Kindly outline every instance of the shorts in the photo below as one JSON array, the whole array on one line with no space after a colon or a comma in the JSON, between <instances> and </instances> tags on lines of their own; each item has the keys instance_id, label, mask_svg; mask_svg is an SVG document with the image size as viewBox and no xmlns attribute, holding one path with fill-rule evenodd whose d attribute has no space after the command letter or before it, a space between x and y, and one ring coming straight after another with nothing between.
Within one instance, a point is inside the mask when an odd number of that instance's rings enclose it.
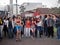
<instances>
[{"instance_id":1,"label":"shorts","mask_svg":"<svg viewBox=\"0 0 60 45\"><path fill-rule=\"evenodd\" d=\"M21 30L21 26L17 25L16 28L17 30Z\"/></svg>"},{"instance_id":2,"label":"shorts","mask_svg":"<svg viewBox=\"0 0 60 45\"><path fill-rule=\"evenodd\" d=\"M31 30L35 30L35 28L31 28Z\"/></svg>"}]
</instances>

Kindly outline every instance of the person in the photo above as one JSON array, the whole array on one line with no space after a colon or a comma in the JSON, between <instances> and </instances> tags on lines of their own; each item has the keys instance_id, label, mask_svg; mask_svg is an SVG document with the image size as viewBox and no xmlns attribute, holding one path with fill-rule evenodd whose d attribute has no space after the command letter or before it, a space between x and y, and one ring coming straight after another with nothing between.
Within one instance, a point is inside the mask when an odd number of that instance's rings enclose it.
<instances>
[{"instance_id":1,"label":"person","mask_svg":"<svg viewBox=\"0 0 60 45\"><path fill-rule=\"evenodd\" d=\"M39 18L39 22L37 22L36 26L37 24L37 31L39 32L39 36L40 38L43 32L42 27L43 27L43 23L41 19L42 18Z\"/></svg>"},{"instance_id":2,"label":"person","mask_svg":"<svg viewBox=\"0 0 60 45\"><path fill-rule=\"evenodd\" d=\"M35 31L35 26L36 22L33 17L31 20L31 28L30 35L31 33L31 37L34 41Z\"/></svg>"},{"instance_id":3,"label":"person","mask_svg":"<svg viewBox=\"0 0 60 45\"><path fill-rule=\"evenodd\" d=\"M16 20L15 20L17 25L16 26L16 41L21 41L21 17L19 16L17 16Z\"/></svg>"},{"instance_id":4,"label":"person","mask_svg":"<svg viewBox=\"0 0 60 45\"><path fill-rule=\"evenodd\" d=\"M4 24L2 25L4 25L3 29L4 33L4 37L7 37L8 33L8 20L7 15L4 19Z\"/></svg>"},{"instance_id":5,"label":"person","mask_svg":"<svg viewBox=\"0 0 60 45\"><path fill-rule=\"evenodd\" d=\"M37 26L35 23L35 38L37 38ZM35 19L36 24L38 22L37 18L36 17Z\"/></svg>"},{"instance_id":6,"label":"person","mask_svg":"<svg viewBox=\"0 0 60 45\"><path fill-rule=\"evenodd\" d=\"M24 35L24 22L22 18L21 25L21 37L25 36Z\"/></svg>"},{"instance_id":7,"label":"person","mask_svg":"<svg viewBox=\"0 0 60 45\"><path fill-rule=\"evenodd\" d=\"M57 15L52 15L52 17L54 21L54 26L56 29L56 20L59 19L55 16Z\"/></svg>"},{"instance_id":8,"label":"person","mask_svg":"<svg viewBox=\"0 0 60 45\"><path fill-rule=\"evenodd\" d=\"M26 37L30 37L30 33L31 23L29 19L29 17L28 17L25 23L25 28L24 32L26 33L24 33Z\"/></svg>"},{"instance_id":9,"label":"person","mask_svg":"<svg viewBox=\"0 0 60 45\"><path fill-rule=\"evenodd\" d=\"M57 39L60 40L60 18L59 16L56 20L56 25L55 23L57 30Z\"/></svg>"},{"instance_id":10,"label":"person","mask_svg":"<svg viewBox=\"0 0 60 45\"><path fill-rule=\"evenodd\" d=\"M45 15L44 24L44 34L46 37L48 33L47 28L47 15Z\"/></svg>"},{"instance_id":11,"label":"person","mask_svg":"<svg viewBox=\"0 0 60 45\"><path fill-rule=\"evenodd\" d=\"M48 37L52 36L51 37L53 38L54 36L54 32L53 28L54 22L53 18L51 18L51 15L47 15L47 25L48 33Z\"/></svg>"},{"instance_id":12,"label":"person","mask_svg":"<svg viewBox=\"0 0 60 45\"><path fill-rule=\"evenodd\" d=\"M13 26L12 23L13 25L12 19L13 18L9 17L8 26L8 36L9 38L13 38Z\"/></svg>"},{"instance_id":13,"label":"person","mask_svg":"<svg viewBox=\"0 0 60 45\"><path fill-rule=\"evenodd\" d=\"M0 42L2 40L3 36L3 21L1 17L0 18Z\"/></svg>"},{"instance_id":14,"label":"person","mask_svg":"<svg viewBox=\"0 0 60 45\"><path fill-rule=\"evenodd\" d=\"M14 37L16 34L16 22L15 21L16 17L14 17L12 21L13 23L12 22L13 29Z\"/></svg>"}]
</instances>

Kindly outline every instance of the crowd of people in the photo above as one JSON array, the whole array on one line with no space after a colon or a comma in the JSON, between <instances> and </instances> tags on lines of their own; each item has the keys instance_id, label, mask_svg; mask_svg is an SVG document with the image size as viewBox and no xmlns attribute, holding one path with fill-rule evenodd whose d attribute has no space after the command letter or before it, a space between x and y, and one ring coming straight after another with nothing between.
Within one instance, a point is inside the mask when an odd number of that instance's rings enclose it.
<instances>
[{"instance_id":1,"label":"crowd of people","mask_svg":"<svg viewBox=\"0 0 60 45\"><path fill-rule=\"evenodd\" d=\"M44 17L42 16L38 17L40 18L33 17L29 17L25 18L24 16L24 18L20 16L9 17L9 19L7 16L3 17L0 17L0 40L1 40L6 37L7 38L11 39L15 37L16 37L16 41L18 41L22 39L22 37L30 38L31 37L34 41L34 38L37 38L39 36L41 39L43 34L44 35L48 38L52 37L53 39L54 37L54 27L58 28L57 29L57 38L60 39L60 18L59 18L54 15L44 15Z\"/></svg>"}]
</instances>

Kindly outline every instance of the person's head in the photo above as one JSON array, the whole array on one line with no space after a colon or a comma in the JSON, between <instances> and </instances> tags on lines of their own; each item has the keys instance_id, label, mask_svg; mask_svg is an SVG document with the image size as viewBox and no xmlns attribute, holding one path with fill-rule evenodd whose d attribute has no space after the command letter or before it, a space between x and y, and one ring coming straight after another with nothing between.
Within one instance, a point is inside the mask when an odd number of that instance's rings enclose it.
<instances>
[{"instance_id":1,"label":"person's head","mask_svg":"<svg viewBox=\"0 0 60 45\"><path fill-rule=\"evenodd\" d=\"M6 15L4 19L7 20L8 18Z\"/></svg>"},{"instance_id":2,"label":"person's head","mask_svg":"<svg viewBox=\"0 0 60 45\"><path fill-rule=\"evenodd\" d=\"M43 16L46 18L47 18L47 15Z\"/></svg>"},{"instance_id":3,"label":"person's head","mask_svg":"<svg viewBox=\"0 0 60 45\"><path fill-rule=\"evenodd\" d=\"M48 15L47 14L47 18L50 18L52 16Z\"/></svg>"},{"instance_id":4,"label":"person's head","mask_svg":"<svg viewBox=\"0 0 60 45\"><path fill-rule=\"evenodd\" d=\"M12 18L14 22L16 18L15 16L14 18Z\"/></svg>"},{"instance_id":5,"label":"person's head","mask_svg":"<svg viewBox=\"0 0 60 45\"><path fill-rule=\"evenodd\" d=\"M34 20L33 16L31 19L32 20Z\"/></svg>"},{"instance_id":6,"label":"person's head","mask_svg":"<svg viewBox=\"0 0 60 45\"><path fill-rule=\"evenodd\" d=\"M53 18L56 18L56 15L53 15Z\"/></svg>"},{"instance_id":7,"label":"person's head","mask_svg":"<svg viewBox=\"0 0 60 45\"><path fill-rule=\"evenodd\" d=\"M13 18L9 17L9 20L12 21L12 19Z\"/></svg>"},{"instance_id":8,"label":"person's head","mask_svg":"<svg viewBox=\"0 0 60 45\"><path fill-rule=\"evenodd\" d=\"M26 19L29 20L29 17Z\"/></svg>"},{"instance_id":9,"label":"person's head","mask_svg":"<svg viewBox=\"0 0 60 45\"><path fill-rule=\"evenodd\" d=\"M21 16L17 16L18 19L21 19Z\"/></svg>"}]
</instances>

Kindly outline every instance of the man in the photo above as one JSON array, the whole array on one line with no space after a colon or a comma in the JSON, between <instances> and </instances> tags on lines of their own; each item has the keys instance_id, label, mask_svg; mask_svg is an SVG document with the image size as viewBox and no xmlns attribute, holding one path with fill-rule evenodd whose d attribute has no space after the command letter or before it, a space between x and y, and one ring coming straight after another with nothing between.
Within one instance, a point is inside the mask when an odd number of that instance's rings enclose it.
<instances>
[{"instance_id":1,"label":"man","mask_svg":"<svg viewBox=\"0 0 60 45\"><path fill-rule=\"evenodd\" d=\"M0 18L0 40L2 40L3 34L2 36L3 26L3 21L1 17Z\"/></svg>"},{"instance_id":2,"label":"man","mask_svg":"<svg viewBox=\"0 0 60 45\"><path fill-rule=\"evenodd\" d=\"M39 18L39 22L37 24L37 31L39 31L39 36L40 38L43 33L43 28L42 30L43 24L43 22L41 18Z\"/></svg>"},{"instance_id":3,"label":"man","mask_svg":"<svg viewBox=\"0 0 60 45\"><path fill-rule=\"evenodd\" d=\"M12 18L10 16L8 23L8 36L9 38L13 38L13 25Z\"/></svg>"},{"instance_id":4,"label":"man","mask_svg":"<svg viewBox=\"0 0 60 45\"><path fill-rule=\"evenodd\" d=\"M60 18L57 18L56 22L57 32L57 37L60 41Z\"/></svg>"},{"instance_id":5,"label":"man","mask_svg":"<svg viewBox=\"0 0 60 45\"><path fill-rule=\"evenodd\" d=\"M44 33L46 37L47 35L47 15L45 15L44 24Z\"/></svg>"},{"instance_id":6,"label":"man","mask_svg":"<svg viewBox=\"0 0 60 45\"><path fill-rule=\"evenodd\" d=\"M53 26L54 22L52 18L51 19L51 15L48 15L47 18L47 26L48 36L49 38L51 35L52 39L54 35Z\"/></svg>"}]
</instances>

